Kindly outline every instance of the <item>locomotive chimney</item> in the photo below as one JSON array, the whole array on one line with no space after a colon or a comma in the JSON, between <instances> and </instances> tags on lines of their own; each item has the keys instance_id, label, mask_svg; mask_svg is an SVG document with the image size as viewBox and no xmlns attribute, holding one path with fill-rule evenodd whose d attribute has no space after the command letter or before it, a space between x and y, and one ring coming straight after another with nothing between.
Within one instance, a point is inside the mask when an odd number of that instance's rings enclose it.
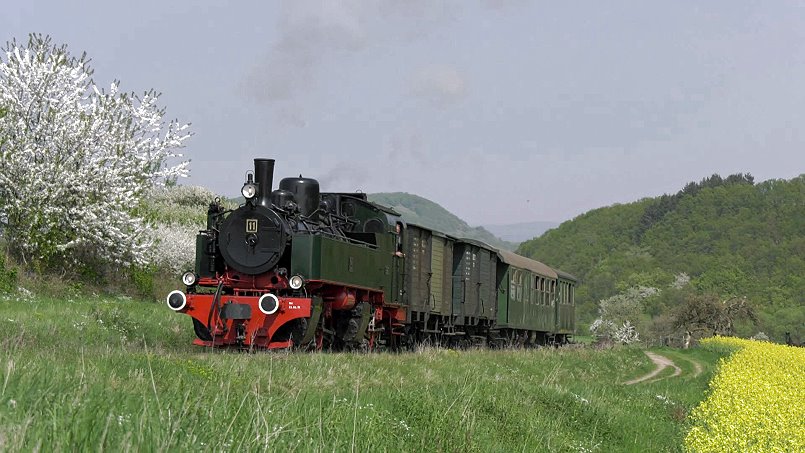
<instances>
[{"instance_id":1,"label":"locomotive chimney","mask_svg":"<svg viewBox=\"0 0 805 453\"><path fill-rule=\"evenodd\" d=\"M254 159L255 175L255 182L258 183L258 193L256 199L256 204L266 207L271 207L271 196L273 181L273 175L275 160L271 159L258 158Z\"/></svg>"}]
</instances>

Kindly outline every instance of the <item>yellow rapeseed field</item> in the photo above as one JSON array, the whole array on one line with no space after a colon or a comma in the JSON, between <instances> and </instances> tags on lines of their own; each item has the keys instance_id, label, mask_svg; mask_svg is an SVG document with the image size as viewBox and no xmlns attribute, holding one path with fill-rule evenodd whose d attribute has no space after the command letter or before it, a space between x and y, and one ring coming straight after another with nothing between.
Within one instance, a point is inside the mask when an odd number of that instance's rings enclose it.
<instances>
[{"instance_id":1,"label":"yellow rapeseed field","mask_svg":"<svg viewBox=\"0 0 805 453\"><path fill-rule=\"evenodd\" d=\"M805 452L805 348L798 348L766 342L720 337L713 337L702 341L703 346L716 349L735 349L734 353L719 363L719 371L710 384L709 396L691 414L693 426L685 438L685 449L694 452Z\"/></svg>"}]
</instances>

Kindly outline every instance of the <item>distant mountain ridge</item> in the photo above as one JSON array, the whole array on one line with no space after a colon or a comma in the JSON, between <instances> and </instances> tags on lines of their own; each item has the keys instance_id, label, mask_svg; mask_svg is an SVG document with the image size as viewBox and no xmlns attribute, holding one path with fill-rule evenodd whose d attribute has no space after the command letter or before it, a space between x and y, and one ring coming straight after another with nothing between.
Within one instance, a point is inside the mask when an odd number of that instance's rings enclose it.
<instances>
[{"instance_id":1,"label":"distant mountain ridge","mask_svg":"<svg viewBox=\"0 0 805 453\"><path fill-rule=\"evenodd\" d=\"M508 224L484 225L482 227L496 236L506 241L518 243L538 237L547 231L559 226L559 222L545 221L538 221L536 222L528 222Z\"/></svg>"},{"instance_id":2,"label":"distant mountain ridge","mask_svg":"<svg viewBox=\"0 0 805 453\"><path fill-rule=\"evenodd\" d=\"M443 232L453 236L479 240L492 246L509 250L514 250L518 244L513 242L505 241L501 239L482 227L471 227L466 222L431 200L412 194L401 192L394 192L390 193L380 193L368 194L368 200L389 207L400 213L407 223L412 223Z\"/></svg>"}]
</instances>

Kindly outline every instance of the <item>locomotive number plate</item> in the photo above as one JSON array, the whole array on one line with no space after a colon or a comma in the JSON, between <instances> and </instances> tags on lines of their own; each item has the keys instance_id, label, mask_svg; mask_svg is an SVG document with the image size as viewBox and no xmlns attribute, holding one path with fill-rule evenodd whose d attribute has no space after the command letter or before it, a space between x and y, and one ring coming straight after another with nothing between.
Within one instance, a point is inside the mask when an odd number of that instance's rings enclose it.
<instances>
[{"instance_id":1,"label":"locomotive number plate","mask_svg":"<svg viewBox=\"0 0 805 453\"><path fill-rule=\"evenodd\" d=\"M256 219L247 219L246 222L246 233L257 233L258 229L258 220Z\"/></svg>"}]
</instances>

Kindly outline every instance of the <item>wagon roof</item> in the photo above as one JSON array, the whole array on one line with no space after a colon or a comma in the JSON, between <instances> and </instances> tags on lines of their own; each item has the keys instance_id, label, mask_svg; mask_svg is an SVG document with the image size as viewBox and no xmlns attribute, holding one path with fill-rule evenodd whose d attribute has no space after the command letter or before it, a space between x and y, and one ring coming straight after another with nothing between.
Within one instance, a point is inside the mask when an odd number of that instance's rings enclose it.
<instances>
[{"instance_id":1,"label":"wagon roof","mask_svg":"<svg viewBox=\"0 0 805 453\"><path fill-rule=\"evenodd\" d=\"M558 276L558 277L566 280L570 280L576 282L578 281L577 277L571 274L565 272L558 269L554 269Z\"/></svg>"},{"instance_id":2,"label":"wagon roof","mask_svg":"<svg viewBox=\"0 0 805 453\"><path fill-rule=\"evenodd\" d=\"M445 238L449 238L453 239L453 238L445 233L435 230L429 227L424 226L419 224L411 223L407 223L406 226L428 231L434 236Z\"/></svg>"},{"instance_id":3,"label":"wagon roof","mask_svg":"<svg viewBox=\"0 0 805 453\"><path fill-rule=\"evenodd\" d=\"M497 252L501 260L505 263L519 268L528 270L540 275L553 278L557 278L557 272L543 263L521 256L506 250L498 249Z\"/></svg>"},{"instance_id":4,"label":"wagon roof","mask_svg":"<svg viewBox=\"0 0 805 453\"><path fill-rule=\"evenodd\" d=\"M497 250L496 248L484 242L479 240L448 235L448 237L452 237L458 242L471 244L476 246L496 252Z\"/></svg>"}]
</instances>

